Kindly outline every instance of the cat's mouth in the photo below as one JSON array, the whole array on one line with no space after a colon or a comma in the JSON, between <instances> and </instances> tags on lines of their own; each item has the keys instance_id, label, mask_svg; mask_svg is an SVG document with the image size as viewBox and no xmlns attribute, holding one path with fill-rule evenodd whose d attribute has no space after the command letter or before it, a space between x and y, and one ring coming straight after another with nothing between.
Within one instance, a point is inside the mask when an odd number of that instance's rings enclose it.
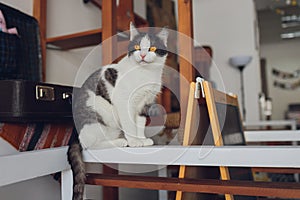
<instances>
[{"instance_id":1,"label":"cat's mouth","mask_svg":"<svg viewBox=\"0 0 300 200\"><path fill-rule=\"evenodd\" d=\"M146 60L142 60L138 63L141 64L149 64L151 62L144 61Z\"/></svg>"}]
</instances>

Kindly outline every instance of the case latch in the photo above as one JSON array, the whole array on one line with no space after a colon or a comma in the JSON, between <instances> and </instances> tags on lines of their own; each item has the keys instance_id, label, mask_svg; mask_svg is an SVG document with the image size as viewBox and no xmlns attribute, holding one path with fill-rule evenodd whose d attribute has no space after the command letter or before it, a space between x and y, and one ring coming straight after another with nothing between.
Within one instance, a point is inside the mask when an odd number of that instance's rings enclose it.
<instances>
[{"instance_id":1,"label":"case latch","mask_svg":"<svg viewBox=\"0 0 300 200\"><path fill-rule=\"evenodd\" d=\"M36 98L37 100L48 101L54 101L55 99L55 94L54 89L53 87L38 85L36 87Z\"/></svg>"}]
</instances>

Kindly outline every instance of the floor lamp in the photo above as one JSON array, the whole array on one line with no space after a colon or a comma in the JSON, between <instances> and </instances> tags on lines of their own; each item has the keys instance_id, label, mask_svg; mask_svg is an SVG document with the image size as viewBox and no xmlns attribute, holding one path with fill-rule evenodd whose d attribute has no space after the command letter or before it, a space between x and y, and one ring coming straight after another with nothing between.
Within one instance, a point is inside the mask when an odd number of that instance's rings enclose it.
<instances>
[{"instance_id":1,"label":"floor lamp","mask_svg":"<svg viewBox=\"0 0 300 200\"><path fill-rule=\"evenodd\" d=\"M252 56L232 56L234 57L230 57L229 61L232 66L236 68L240 71L240 75L241 89L241 94L242 106L243 118L245 122L246 120L246 114L245 103L244 86L244 82L243 71L246 66L251 62L252 58Z\"/></svg>"}]
</instances>

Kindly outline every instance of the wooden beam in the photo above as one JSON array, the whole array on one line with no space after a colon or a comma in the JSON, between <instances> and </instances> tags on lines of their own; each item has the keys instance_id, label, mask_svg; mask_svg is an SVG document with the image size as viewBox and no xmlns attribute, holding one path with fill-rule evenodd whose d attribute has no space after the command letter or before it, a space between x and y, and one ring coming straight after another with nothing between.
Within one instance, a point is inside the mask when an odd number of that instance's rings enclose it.
<instances>
[{"instance_id":1,"label":"wooden beam","mask_svg":"<svg viewBox=\"0 0 300 200\"><path fill-rule=\"evenodd\" d=\"M116 45L116 37L111 37L116 34L117 30L116 10L117 10L116 0L104 0L106 1L102 1L102 64L103 66L109 64L111 64L114 60L114 56L116 59L116 54L117 50ZM104 187L103 190L103 199L110 200L118 200L118 188L110 187ZM118 172L117 170L110 168L105 165L103 165L103 173L112 174L117 174Z\"/></svg>"},{"instance_id":2,"label":"wooden beam","mask_svg":"<svg viewBox=\"0 0 300 200\"><path fill-rule=\"evenodd\" d=\"M180 34L178 36L178 40L179 44L178 48L179 56L179 70L181 75L180 80L180 98L181 120L181 127L184 127L186 121L186 117L188 97L188 89L189 85L188 84L192 82L194 78L194 75L192 63L193 57L192 53L193 45L193 19L192 4L192 0L178 0L178 30ZM184 177L186 172L185 166L180 166L180 177ZM182 191L177 191L176 196L176 200L182 200ZM183 134L182 132L178 134ZM186 82L187 79L188 85Z\"/></svg>"},{"instance_id":3,"label":"wooden beam","mask_svg":"<svg viewBox=\"0 0 300 200\"><path fill-rule=\"evenodd\" d=\"M218 115L215 103L215 99L217 98L218 100L226 102L226 94L217 91L213 89L210 83L206 81L205 80L203 86L204 88L205 96L207 104L208 112L210 113L209 116L210 119L213 136L215 146L224 146L221 131ZM219 167L220 171L221 179L224 180L230 180L230 176L229 172L228 167L221 166ZM228 200L232 200L235 198L230 194L225 194L225 199Z\"/></svg>"},{"instance_id":4,"label":"wooden beam","mask_svg":"<svg viewBox=\"0 0 300 200\"><path fill-rule=\"evenodd\" d=\"M118 189L119 188L108 185L104 187L103 188L103 195L102 193L103 199L108 200L119 200ZM105 165L103 165L103 174L107 175L108 176L117 176L118 172L118 170L111 168ZM115 167L117 167L117 164L112 165Z\"/></svg>"},{"instance_id":5,"label":"wooden beam","mask_svg":"<svg viewBox=\"0 0 300 200\"><path fill-rule=\"evenodd\" d=\"M179 49L178 47L179 55L180 73L190 82L194 81L194 75L192 63L193 53L192 48L193 50L193 19L192 4L192 0L178 0L178 32L184 35L178 37L179 43ZM186 88L183 89L186 90Z\"/></svg>"},{"instance_id":6,"label":"wooden beam","mask_svg":"<svg viewBox=\"0 0 300 200\"><path fill-rule=\"evenodd\" d=\"M39 23L40 35L42 54L42 80L45 81L46 79L46 24L47 6L47 0L34 0L33 3L33 17L35 17Z\"/></svg>"},{"instance_id":7,"label":"wooden beam","mask_svg":"<svg viewBox=\"0 0 300 200\"><path fill-rule=\"evenodd\" d=\"M192 141L191 139L195 138L195 134L197 133L197 127L193 127L195 126L195 123L193 123L193 119L194 121L196 117L196 107L198 106L197 103L198 101L194 98L195 90L195 84L193 81L190 85L189 95L187 109L187 116L189 116L186 120L184 131L183 140L182 146L187 146L191 145ZM181 165L179 169L179 178L185 178L186 174L186 171L187 167L183 165ZM181 200L182 198L182 191L177 191L176 194L176 200Z\"/></svg>"},{"instance_id":8,"label":"wooden beam","mask_svg":"<svg viewBox=\"0 0 300 200\"><path fill-rule=\"evenodd\" d=\"M101 43L102 39L102 29L98 28L98 29L91 30L80 32L65 35L48 38L46 40L48 48L53 48L61 50L66 50L84 47L95 45L99 45Z\"/></svg>"},{"instance_id":9,"label":"wooden beam","mask_svg":"<svg viewBox=\"0 0 300 200\"><path fill-rule=\"evenodd\" d=\"M300 169L290 168L269 168L257 167L253 167L255 168L251 168L253 172L260 172L275 173L290 174L296 174L296 173L300 174Z\"/></svg>"},{"instance_id":10,"label":"wooden beam","mask_svg":"<svg viewBox=\"0 0 300 200\"><path fill-rule=\"evenodd\" d=\"M129 26L130 22L134 22L134 9L133 0L120 0L117 9L117 28L120 30L129 30Z\"/></svg>"},{"instance_id":11,"label":"wooden beam","mask_svg":"<svg viewBox=\"0 0 300 200\"><path fill-rule=\"evenodd\" d=\"M102 65L106 65L112 63L113 61L115 55L116 57L116 52L117 48L115 48L116 41L116 37L111 37L114 36L117 32L116 11L116 0L112 0L108 1L103 1L102 4L102 50L103 48L102 55Z\"/></svg>"},{"instance_id":12,"label":"wooden beam","mask_svg":"<svg viewBox=\"0 0 300 200\"><path fill-rule=\"evenodd\" d=\"M178 0L178 30L180 34L178 34L178 40L179 44L178 48L179 58L179 70L181 75L180 80L180 97L181 121L182 128L185 123L186 112L188 97L188 90L189 84L194 80L194 75L192 63L193 57L192 53L193 45L193 19L192 4L192 0Z\"/></svg>"},{"instance_id":13,"label":"wooden beam","mask_svg":"<svg viewBox=\"0 0 300 200\"><path fill-rule=\"evenodd\" d=\"M92 174L88 174L87 184L115 187L135 188L155 190L165 190L176 191L180 190L186 192L196 192L218 194L223 194L228 193L236 195L259 196L269 197L268 196L283 198L300 198L300 183L257 182L249 181L225 180L203 179L185 179L175 178L140 176L116 175Z\"/></svg>"}]
</instances>

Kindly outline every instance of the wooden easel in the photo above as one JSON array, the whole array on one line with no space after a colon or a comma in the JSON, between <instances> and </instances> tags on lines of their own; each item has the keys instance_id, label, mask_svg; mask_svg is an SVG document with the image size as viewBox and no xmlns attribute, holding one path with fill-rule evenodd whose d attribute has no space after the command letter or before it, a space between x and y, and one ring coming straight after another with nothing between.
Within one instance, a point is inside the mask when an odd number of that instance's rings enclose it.
<instances>
[{"instance_id":1,"label":"wooden easel","mask_svg":"<svg viewBox=\"0 0 300 200\"><path fill-rule=\"evenodd\" d=\"M222 146L224 145L221 133L220 125L219 121L216 107L215 100L220 101L222 101L222 103L232 103L237 102L228 95L226 94L213 89L210 83L206 81L203 81L203 87L204 91L210 119L211 125L214 141L215 146ZM230 177L228 167L219 166L221 178L223 180L230 180ZM225 194L225 199L228 200L234 200L233 195L229 194ZM230 101L226 101L229 100L230 98Z\"/></svg>"},{"instance_id":2,"label":"wooden easel","mask_svg":"<svg viewBox=\"0 0 300 200\"><path fill-rule=\"evenodd\" d=\"M187 107L187 112L186 110L187 116L192 116L186 119L186 120L184 132L184 136L182 145L185 146L187 146L191 144L191 138L193 138L192 134L197 132L195 124L194 125L193 120L195 116L195 111L197 106L197 102L195 98L194 99L195 89L195 84L193 81L190 85L189 95ZM179 173L179 178L184 178L186 173L186 166L180 166ZM182 198L182 191L177 191L176 194L176 200L181 200Z\"/></svg>"},{"instance_id":3,"label":"wooden easel","mask_svg":"<svg viewBox=\"0 0 300 200\"><path fill-rule=\"evenodd\" d=\"M223 141L215 103L215 101L220 102L226 104L232 104L237 105L237 98L233 96L230 96L222 92L213 89L209 82L202 79L198 79L197 83L192 82L190 86L189 97L186 116L188 116L186 119L185 126L183 142L183 146L191 145L192 140L197 132L197 124L195 124L195 117L198 104L198 99L200 95L205 96L206 102L211 125L213 136L215 146L223 146ZM229 172L227 167L222 167L221 165L220 170L221 180L230 180ZM187 169L186 166L180 166L179 173L179 178L185 178L186 173ZM177 191L176 196L176 200L182 200L183 196L182 191ZM225 194L225 200L234 200L233 196L230 194Z\"/></svg>"}]
</instances>

